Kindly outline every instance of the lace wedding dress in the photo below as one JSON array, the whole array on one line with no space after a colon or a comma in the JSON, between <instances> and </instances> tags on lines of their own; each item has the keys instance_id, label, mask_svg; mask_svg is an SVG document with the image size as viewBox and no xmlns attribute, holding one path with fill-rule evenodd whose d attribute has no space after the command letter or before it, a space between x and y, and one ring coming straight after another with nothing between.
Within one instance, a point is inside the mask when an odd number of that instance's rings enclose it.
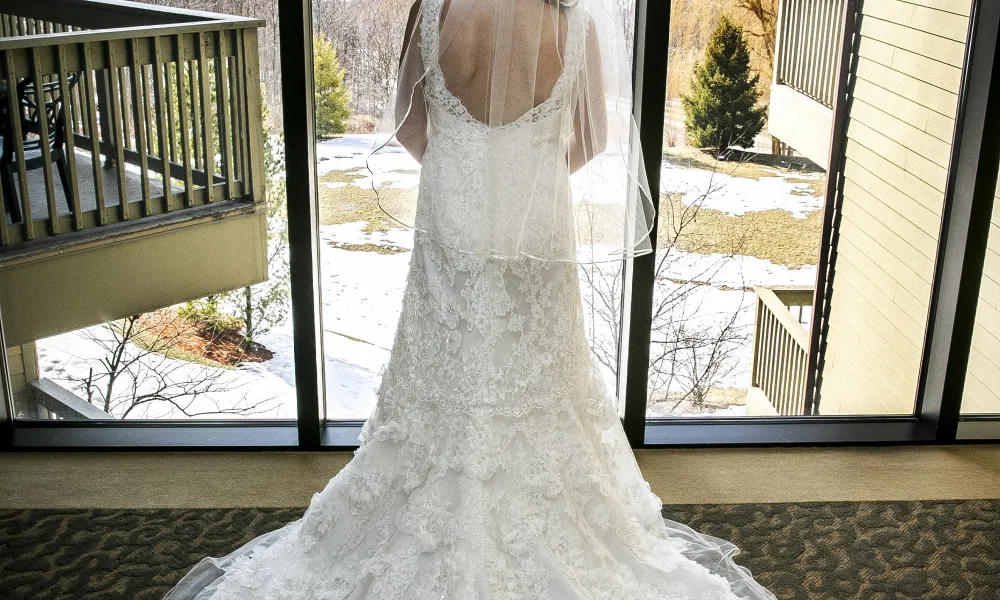
<instances>
[{"instance_id":1,"label":"lace wedding dress","mask_svg":"<svg viewBox=\"0 0 1000 600\"><path fill-rule=\"evenodd\" d=\"M351 461L311 502L302 519L254 540L224 558L204 558L167 597L171 600L359 600L364 599L529 600L729 600L774 598L732 561L736 547L662 518L660 502L641 475L586 340L576 264L523 258L492 258L458 250L461 236L477 235L479 208L464 200L479 197L474 155L488 131L448 89L436 61L438 0L424 0L422 53L429 66L424 88L431 131L423 161L414 245L395 342L379 388L377 408L362 429L362 444ZM503 129L511 145L511 173L517 173L518 149L525 134L563 116L560 103L565 83L557 82L550 98ZM571 20L566 63L573 65L574 40L582 36L581 19Z\"/></svg>"}]
</instances>

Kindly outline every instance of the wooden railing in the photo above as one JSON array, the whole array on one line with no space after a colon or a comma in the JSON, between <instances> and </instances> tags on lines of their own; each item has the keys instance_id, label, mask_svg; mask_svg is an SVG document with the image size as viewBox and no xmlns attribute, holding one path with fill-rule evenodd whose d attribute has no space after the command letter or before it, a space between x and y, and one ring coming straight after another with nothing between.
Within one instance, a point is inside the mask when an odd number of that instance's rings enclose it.
<instances>
[{"instance_id":1,"label":"wooden railing","mask_svg":"<svg viewBox=\"0 0 1000 600\"><path fill-rule=\"evenodd\" d=\"M775 59L775 81L788 86L832 109L837 79L837 73L845 0L780 0L777 48Z\"/></svg>"},{"instance_id":2,"label":"wooden railing","mask_svg":"<svg viewBox=\"0 0 1000 600\"><path fill-rule=\"evenodd\" d=\"M809 347L808 323L811 318L813 291L811 287L756 287L755 291L758 299L757 303L751 383L765 394L777 413L784 416L797 416L807 414L805 386Z\"/></svg>"},{"instance_id":3,"label":"wooden railing","mask_svg":"<svg viewBox=\"0 0 1000 600\"><path fill-rule=\"evenodd\" d=\"M221 201L263 202L264 179L257 31L262 21L113 0L0 0L0 126L7 151L0 160L0 208L0 247L12 247L63 234L195 208Z\"/></svg>"}]
</instances>

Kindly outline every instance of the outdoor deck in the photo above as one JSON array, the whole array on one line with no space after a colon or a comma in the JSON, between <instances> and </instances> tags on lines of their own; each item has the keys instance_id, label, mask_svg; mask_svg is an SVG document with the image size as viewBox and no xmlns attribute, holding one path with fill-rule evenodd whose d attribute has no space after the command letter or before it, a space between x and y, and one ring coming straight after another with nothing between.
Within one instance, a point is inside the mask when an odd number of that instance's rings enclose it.
<instances>
[{"instance_id":1,"label":"outdoor deck","mask_svg":"<svg viewBox=\"0 0 1000 600\"><path fill-rule=\"evenodd\" d=\"M0 137L0 271L0 303L5 313L5 343L12 346L198 298L260 283L268 278L266 184L257 29L264 25L262 20L119 0L0 0Z\"/></svg>"},{"instance_id":2,"label":"outdoor deck","mask_svg":"<svg viewBox=\"0 0 1000 600\"><path fill-rule=\"evenodd\" d=\"M98 205L92 166L92 158L89 152L77 151L75 156L81 208L84 212L96 210ZM27 172L31 215L35 220L47 220L49 216L45 185L45 174L43 169L36 169ZM118 166L102 169L102 187L106 208L118 207L120 203L119 186L117 170ZM139 169L125 164L125 196L130 204L140 205L143 201L142 177ZM51 172L54 182L55 202L58 216L68 216L74 214L59 182L57 170L52 167ZM163 194L162 180L150 178L150 197L155 198L162 198ZM18 179L14 177L14 186L19 198L24 198ZM176 195L184 192L183 188L174 185L170 188ZM139 214L139 208L133 208L134 213ZM200 185L194 189L204 189Z\"/></svg>"},{"instance_id":3,"label":"outdoor deck","mask_svg":"<svg viewBox=\"0 0 1000 600\"><path fill-rule=\"evenodd\" d=\"M226 201L263 202L264 179L259 66L257 54L257 28L264 24L259 20L115 0L46 0L24 3L0 1L0 101L8 116L0 120L0 132L12 162L4 192L15 186L18 198L0 198L8 218L0 218L0 251L26 249L40 239L88 230L99 236L102 227ZM60 179L54 163L62 153L75 158L67 164L67 184ZM117 168L106 169L109 159Z\"/></svg>"}]
</instances>

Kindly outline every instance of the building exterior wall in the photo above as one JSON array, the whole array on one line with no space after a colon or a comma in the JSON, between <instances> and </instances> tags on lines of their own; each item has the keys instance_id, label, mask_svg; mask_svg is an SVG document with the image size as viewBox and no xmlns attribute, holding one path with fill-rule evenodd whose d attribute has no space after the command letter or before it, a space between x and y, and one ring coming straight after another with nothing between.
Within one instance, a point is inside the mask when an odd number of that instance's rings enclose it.
<instances>
[{"instance_id":1,"label":"building exterior wall","mask_svg":"<svg viewBox=\"0 0 1000 600\"><path fill-rule=\"evenodd\" d=\"M768 105L768 134L787 144L825 170L829 167L830 138L832 119L832 110L799 92L785 85L773 84Z\"/></svg>"},{"instance_id":2,"label":"building exterior wall","mask_svg":"<svg viewBox=\"0 0 1000 600\"><path fill-rule=\"evenodd\" d=\"M265 281L268 277L266 217L261 205L250 205L225 215L148 228L139 223L136 230L118 235L103 235L79 244L44 252L19 262L12 260L0 265L0 303L7 318L5 324L6 344L23 344L62 333Z\"/></svg>"},{"instance_id":3,"label":"building exterior wall","mask_svg":"<svg viewBox=\"0 0 1000 600\"><path fill-rule=\"evenodd\" d=\"M969 0L865 0L855 92L847 129L843 211L830 307L829 337L820 391L820 414L910 414L913 409L933 276L933 272L970 7Z\"/></svg>"},{"instance_id":4,"label":"building exterior wall","mask_svg":"<svg viewBox=\"0 0 1000 600\"><path fill-rule=\"evenodd\" d=\"M8 364L11 381L11 388L15 400L28 392L30 383L38 379L38 362L35 344L32 342L12 347L7 349Z\"/></svg>"},{"instance_id":5,"label":"building exterior wall","mask_svg":"<svg viewBox=\"0 0 1000 600\"><path fill-rule=\"evenodd\" d=\"M976 326L974 331L962 409L967 414L1000 413L1000 186L994 202L991 226L976 316Z\"/></svg>"}]
</instances>

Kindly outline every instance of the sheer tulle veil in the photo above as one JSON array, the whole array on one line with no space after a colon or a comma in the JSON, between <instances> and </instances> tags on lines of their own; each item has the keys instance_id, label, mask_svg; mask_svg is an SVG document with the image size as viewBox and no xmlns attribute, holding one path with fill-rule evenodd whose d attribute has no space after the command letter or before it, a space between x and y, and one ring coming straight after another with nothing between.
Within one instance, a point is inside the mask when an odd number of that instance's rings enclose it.
<instances>
[{"instance_id":1,"label":"sheer tulle veil","mask_svg":"<svg viewBox=\"0 0 1000 600\"><path fill-rule=\"evenodd\" d=\"M736 546L662 517L662 504L639 469L607 385L588 343L578 264L621 259L650 252L653 211L631 109L630 63L615 0L419 0L410 14L405 45L385 130L368 159L376 192L409 155L421 163L419 200L412 206L387 193L378 197L387 215L416 230L392 351L381 375L376 406L361 432L361 445L350 462L311 501L301 519L256 538L224 557L203 559L171 590L167 600L335 599L340 600L439 598L450 600L775 600L734 558Z\"/></svg>"},{"instance_id":2,"label":"sheer tulle veil","mask_svg":"<svg viewBox=\"0 0 1000 600\"><path fill-rule=\"evenodd\" d=\"M393 96L381 121L368 164L380 209L398 224L427 232L444 245L461 251L502 258L526 256L544 260L589 263L628 258L651 252L650 232L655 217L632 111L631 58L620 8L614 0L424 0L440 4L439 35L425 36L418 0L409 14ZM478 142L464 153L464 168L483 183L465 191L467 212L434 211L433 199L424 199L428 209L418 213L416 203L387 198L378 188L390 178L391 160L383 160L402 146L420 162L427 148L428 130L441 124L429 122L424 87L432 77L442 77L456 116L471 115L480 128L474 135ZM464 235L449 234L461 227Z\"/></svg>"}]
</instances>

